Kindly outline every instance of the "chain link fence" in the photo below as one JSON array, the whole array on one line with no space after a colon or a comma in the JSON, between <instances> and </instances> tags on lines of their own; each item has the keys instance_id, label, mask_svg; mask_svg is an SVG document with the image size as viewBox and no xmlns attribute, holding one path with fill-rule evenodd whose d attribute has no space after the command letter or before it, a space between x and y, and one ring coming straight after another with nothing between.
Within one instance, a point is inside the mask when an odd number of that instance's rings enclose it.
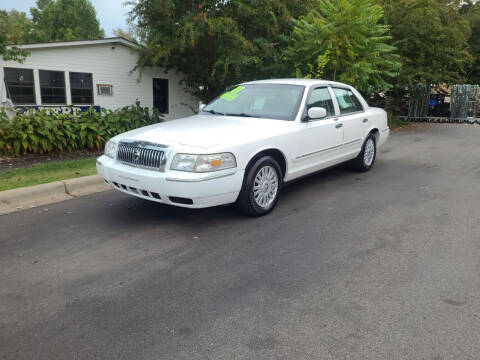
<instances>
[{"instance_id":1,"label":"chain link fence","mask_svg":"<svg viewBox=\"0 0 480 360\"><path fill-rule=\"evenodd\" d=\"M411 89L410 94L408 120L412 121L429 122L462 123L480 123L480 86L476 85L462 84L456 84L451 87L450 96L449 114L446 116L438 116L432 115L432 110L437 104L432 95L432 88L429 86L418 84Z\"/></svg>"}]
</instances>

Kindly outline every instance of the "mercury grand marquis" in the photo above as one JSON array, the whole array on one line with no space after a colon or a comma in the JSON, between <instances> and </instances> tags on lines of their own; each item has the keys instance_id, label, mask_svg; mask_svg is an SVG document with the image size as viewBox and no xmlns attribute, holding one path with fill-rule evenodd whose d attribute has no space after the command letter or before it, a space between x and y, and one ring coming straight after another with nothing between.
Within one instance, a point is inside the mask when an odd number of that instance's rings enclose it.
<instances>
[{"instance_id":1,"label":"mercury grand marquis","mask_svg":"<svg viewBox=\"0 0 480 360\"><path fill-rule=\"evenodd\" d=\"M211 102L197 114L186 118L154 124L115 136L107 142L104 155L97 159L97 171L113 188L122 192L156 202L191 208L201 208L233 203L242 211L253 216L265 215L273 209L280 197L282 186L287 182L343 162L348 162L359 171L371 170L376 157L377 148L385 142L389 134L386 112L382 109L370 107L357 90L348 85L331 81L292 79L280 79L248 82L234 87Z\"/></svg>"}]
</instances>

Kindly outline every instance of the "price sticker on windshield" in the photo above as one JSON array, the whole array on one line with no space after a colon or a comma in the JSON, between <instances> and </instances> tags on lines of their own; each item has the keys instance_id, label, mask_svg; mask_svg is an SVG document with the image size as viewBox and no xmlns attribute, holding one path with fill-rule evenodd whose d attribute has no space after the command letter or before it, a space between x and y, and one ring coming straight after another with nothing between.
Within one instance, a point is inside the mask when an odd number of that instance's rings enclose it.
<instances>
[{"instance_id":1,"label":"price sticker on windshield","mask_svg":"<svg viewBox=\"0 0 480 360\"><path fill-rule=\"evenodd\" d=\"M221 95L220 97L225 100L230 101L231 101L237 98L240 92L244 90L246 88L243 86L239 86L234 89Z\"/></svg>"}]
</instances>

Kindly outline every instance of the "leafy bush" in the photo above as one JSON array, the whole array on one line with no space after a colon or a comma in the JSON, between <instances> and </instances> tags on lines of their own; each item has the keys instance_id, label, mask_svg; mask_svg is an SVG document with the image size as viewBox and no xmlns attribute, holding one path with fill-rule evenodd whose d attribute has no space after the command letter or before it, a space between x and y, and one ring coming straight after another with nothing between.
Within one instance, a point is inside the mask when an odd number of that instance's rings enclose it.
<instances>
[{"instance_id":1,"label":"leafy bush","mask_svg":"<svg viewBox=\"0 0 480 360\"><path fill-rule=\"evenodd\" d=\"M4 110L0 111L0 154L17 156L28 153L37 154L81 150L101 150L108 139L118 134L137 128L159 122L161 118L155 111L152 116L147 108L141 108L138 102L136 105L122 108L114 111L103 109L97 113L92 107L87 111L76 114L56 114L47 110L18 112L13 119L9 120Z\"/></svg>"}]
</instances>

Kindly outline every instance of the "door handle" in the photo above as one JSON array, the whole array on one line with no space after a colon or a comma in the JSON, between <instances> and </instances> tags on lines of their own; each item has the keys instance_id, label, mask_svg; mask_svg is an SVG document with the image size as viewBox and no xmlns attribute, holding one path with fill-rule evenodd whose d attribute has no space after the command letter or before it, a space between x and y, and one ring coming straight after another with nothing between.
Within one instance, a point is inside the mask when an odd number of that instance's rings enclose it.
<instances>
[{"instance_id":1,"label":"door handle","mask_svg":"<svg viewBox=\"0 0 480 360\"><path fill-rule=\"evenodd\" d=\"M334 121L338 121L339 119L340 118L336 117L335 116Z\"/></svg>"},{"instance_id":2,"label":"door handle","mask_svg":"<svg viewBox=\"0 0 480 360\"><path fill-rule=\"evenodd\" d=\"M367 123L369 120L370 119L367 118L363 119L363 123Z\"/></svg>"},{"instance_id":3,"label":"door handle","mask_svg":"<svg viewBox=\"0 0 480 360\"><path fill-rule=\"evenodd\" d=\"M341 128L343 127L343 124L339 123L341 124L336 124L335 128L338 128L336 129Z\"/></svg>"}]
</instances>

